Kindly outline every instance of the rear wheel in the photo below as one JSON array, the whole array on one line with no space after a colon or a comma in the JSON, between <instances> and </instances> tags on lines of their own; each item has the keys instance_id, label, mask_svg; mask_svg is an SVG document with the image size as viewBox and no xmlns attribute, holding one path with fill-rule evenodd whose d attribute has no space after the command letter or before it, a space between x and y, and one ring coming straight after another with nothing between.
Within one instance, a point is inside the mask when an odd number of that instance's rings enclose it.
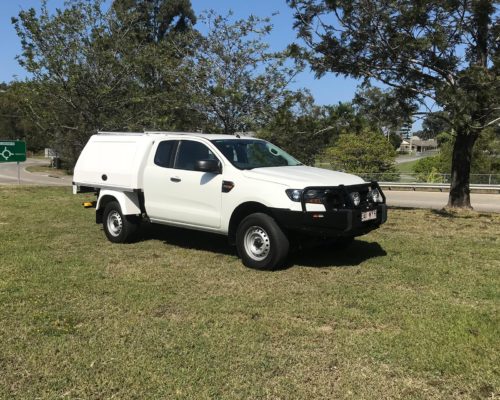
<instances>
[{"instance_id":1,"label":"rear wheel","mask_svg":"<svg viewBox=\"0 0 500 400\"><path fill-rule=\"evenodd\" d=\"M263 213L256 213L248 216L241 222L237 230L236 237L236 241L238 252L244 265L251 268L267 270L271 270L283 265L288 254L289 248L289 241L287 237L272 217Z\"/></svg>"},{"instance_id":2,"label":"rear wheel","mask_svg":"<svg viewBox=\"0 0 500 400\"><path fill-rule=\"evenodd\" d=\"M139 217L135 216L129 216L123 215L119 203L115 201L110 201L105 207L103 215L103 225L104 231L108 239L109 240L114 243L124 243L133 241L137 235L140 223Z\"/></svg>"}]
</instances>

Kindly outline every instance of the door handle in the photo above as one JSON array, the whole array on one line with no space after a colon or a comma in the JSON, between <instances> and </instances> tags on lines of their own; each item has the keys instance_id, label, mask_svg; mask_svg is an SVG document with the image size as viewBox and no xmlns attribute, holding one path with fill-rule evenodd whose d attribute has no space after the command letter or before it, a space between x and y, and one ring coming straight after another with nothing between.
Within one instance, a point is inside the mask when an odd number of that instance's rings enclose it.
<instances>
[{"instance_id":1,"label":"door handle","mask_svg":"<svg viewBox=\"0 0 500 400\"><path fill-rule=\"evenodd\" d=\"M177 177L172 177L169 179L173 182L177 182L176 183L181 181L181 179Z\"/></svg>"}]
</instances>

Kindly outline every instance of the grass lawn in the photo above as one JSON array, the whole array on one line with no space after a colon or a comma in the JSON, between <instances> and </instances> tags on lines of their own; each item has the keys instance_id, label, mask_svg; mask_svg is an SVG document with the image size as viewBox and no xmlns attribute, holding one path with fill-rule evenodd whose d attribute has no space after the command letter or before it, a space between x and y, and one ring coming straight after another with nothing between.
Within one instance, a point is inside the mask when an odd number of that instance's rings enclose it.
<instances>
[{"instance_id":1,"label":"grass lawn","mask_svg":"<svg viewBox=\"0 0 500 400\"><path fill-rule=\"evenodd\" d=\"M244 268L223 237L162 227L145 229L143 241L128 245L113 245L106 240L100 226L94 224L94 210L80 207L85 196L73 196L67 188L0 187L0 398L136 399L388 399L491 399L500 396L499 294L500 290L500 215L471 213L456 215L420 210L391 210L386 226L359 239L345 252L312 249L292 255L290 268L275 272L260 272Z\"/></svg>"},{"instance_id":2,"label":"grass lawn","mask_svg":"<svg viewBox=\"0 0 500 400\"><path fill-rule=\"evenodd\" d=\"M414 171L413 169L419 160L412 160L414 161L405 162L397 164L395 164L396 170L401 173L414 173Z\"/></svg>"}]
</instances>

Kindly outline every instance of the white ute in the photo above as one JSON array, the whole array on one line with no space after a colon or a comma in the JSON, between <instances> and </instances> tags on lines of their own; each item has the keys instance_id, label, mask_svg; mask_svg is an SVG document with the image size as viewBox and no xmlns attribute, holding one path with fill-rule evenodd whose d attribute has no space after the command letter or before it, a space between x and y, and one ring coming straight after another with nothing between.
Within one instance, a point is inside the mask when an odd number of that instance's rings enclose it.
<instances>
[{"instance_id":1,"label":"white ute","mask_svg":"<svg viewBox=\"0 0 500 400\"><path fill-rule=\"evenodd\" d=\"M74 193L95 192L97 196L96 209L96 223L102 223L107 238L114 243L129 242L136 239L141 221L199 230L227 235L231 244L236 244L239 255L246 266L259 269L273 269L284 264L289 251L290 239L302 235L332 238L347 242L380 226L387 218L385 196L376 182L368 183L355 175L305 166L281 149L264 140L228 135L163 132L125 133L102 132L92 136L83 150L75 166L73 188Z\"/></svg>"}]
</instances>

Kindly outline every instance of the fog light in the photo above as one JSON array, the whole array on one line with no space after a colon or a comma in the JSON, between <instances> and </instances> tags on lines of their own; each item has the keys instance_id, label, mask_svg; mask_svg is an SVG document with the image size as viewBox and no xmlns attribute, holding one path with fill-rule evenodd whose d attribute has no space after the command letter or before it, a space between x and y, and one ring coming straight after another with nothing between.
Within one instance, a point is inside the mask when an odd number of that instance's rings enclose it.
<instances>
[{"instance_id":1,"label":"fog light","mask_svg":"<svg viewBox=\"0 0 500 400\"><path fill-rule=\"evenodd\" d=\"M349 194L351 195L350 196L351 200L354 205L355 206L359 206L361 200L360 198L360 194L357 192L353 192Z\"/></svg>"},{"instance_id":2,"label":"fog light","mask_svg":"<svg viewBox=\"0 0 500 400\"><path fill-rule=\"evenodd\" d=\"M375 188L371 190L370 194L372 198L373 202L383 202L383 200L379 190L376 188Z\"/></svg>"}]
</instances>

